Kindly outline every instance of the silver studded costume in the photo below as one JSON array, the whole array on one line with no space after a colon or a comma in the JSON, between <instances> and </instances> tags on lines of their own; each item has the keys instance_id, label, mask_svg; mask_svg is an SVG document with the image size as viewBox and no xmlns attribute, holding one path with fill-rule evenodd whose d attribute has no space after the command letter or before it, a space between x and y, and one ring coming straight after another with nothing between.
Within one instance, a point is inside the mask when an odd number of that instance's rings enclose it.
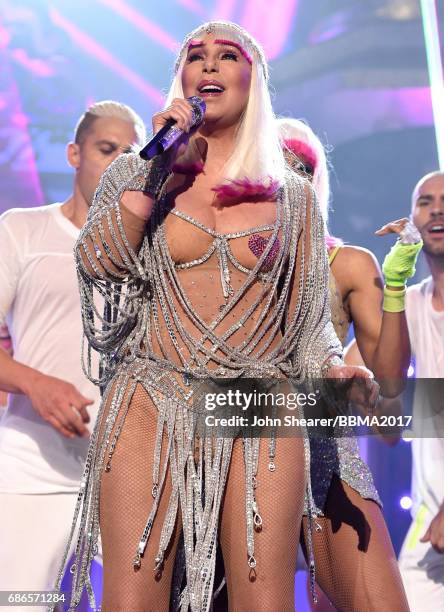
<instances>
[{"instance_id":1,"label":"silver studded costume","mask_svg":"<svg viewBox=\"0 0 444 612\"><path fill-rule=\"evenodd\" d=\"M326 501L333 475L337 476L366 499L370 499L383 506L374 483L371 471L360 455L357 439L350 427L349 429L336 432L335 437L310 437L311 475L311 486L316 515L323 515ZM332 320L336 333L342 344L345 344L350 324L350 319L345 309L333 275L330 270L329 281L330 300Z\"/></svg>"},{"instance_id":2,"label":"silver studded costume","mask_svg":"<svg viewBox=\"0 0 444 612\"><path fill-rule=\"evenodd\" d=\"M289 170L277 199L277 216L275 224L229 234L219 234L171 207L164 184L145 228L141 244L131 240L127 211L119 201L124 190L143 191L149 167L137 154L124 154L114 161L102 178L76 248L85 336L88 342L84 357L86 374L104 389L102 406L89 449L72 530L79 529L73 573L72 610L78 604L84 587L88 590L92 607L95 601L88 575L99 537L99 497L102 470L112 469L112 457L122 431L135 389L141 384L158 412L153 474L147 474L152 490L152 508L139 542L134 542L134 565L141 564L168 469L171 475L172 490L160 540L156 563L161 564L180 508L184 538L187 586L182 599L183 610L207 611L211 604L219 513L231 457L233 439L221 438L198 440L199 452L195 455L196 437L193 416L195 411L189 379L202 380L211 377L293 378L298 381L321 377L322 368L343 351L331 324L327 290L328 270L322 221L317 205L306 194L306 183ZM174 262L168 240L168 217L192 224L194 231L206 231L213 238L207 253L190 262ZM247 542L246 546L250 567L254 567L254 525L260 515L254 495L260 439L244 437ZM234 254L233 242L266 232L266 247L251 269L241 265ZM99 376L91 372L91 350L100 352L101 364ZM279 439L269 448L270 468L278 461ZM106 300L104 314L93 305L96 291ZM309 471L309 449L305 438L305 470ZM166 461L161 463L161 450L166 438Z\"/></svg>"}]
</instances>

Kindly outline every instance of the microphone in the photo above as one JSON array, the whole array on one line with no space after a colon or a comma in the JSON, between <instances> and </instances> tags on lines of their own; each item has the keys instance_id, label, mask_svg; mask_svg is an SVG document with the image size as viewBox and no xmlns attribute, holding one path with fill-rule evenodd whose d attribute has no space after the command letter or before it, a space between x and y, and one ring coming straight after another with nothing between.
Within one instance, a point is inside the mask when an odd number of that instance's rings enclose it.
<instances>
[{"instance_id":1,"label":"microphone","mask_svg":"<svg viewBox=\"0 0 444 612\"><path fill-rule=\"evenodd\" d=\"M175 119L169 119L166 123L146 145L139 153L140 157L145 160L149 160L157 155L162 154L170 148L185 132L177 126ZM192 119L191 128L197 127L202 123L206 107L205 101L198 96L193 96L186 99L192 105Z\"/></svg>"}]
</instances>

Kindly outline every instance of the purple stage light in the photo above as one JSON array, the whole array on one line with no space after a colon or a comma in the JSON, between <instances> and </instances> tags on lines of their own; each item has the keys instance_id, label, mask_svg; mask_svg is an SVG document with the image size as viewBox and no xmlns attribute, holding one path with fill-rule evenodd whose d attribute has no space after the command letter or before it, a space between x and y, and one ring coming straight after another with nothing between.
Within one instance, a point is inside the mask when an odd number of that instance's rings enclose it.
<instances>
[{"instance_id":1,"label":"purple stage light","mask_svg":"<svg viewBox=\"0 0 444 612\"><path fill-rule=\"evenodd\" d=\"M217 0L216 5L213 10L212 15L212 19L231 20L235 11L237 7L237 0Z\"/></svg>"},{"instance_id":2,"label":"purple stage light","mask_svg":"<svg viewBox=\"0 0 444 612\"><path fill-rule=\"evenodd\" d=\"M16 48L11 51L11 57L18 63L36 76L39 77L50 77L54 75L54 69L49 63L39 59L29 57L29 56L26 50L22 48Z\"/></svg>"},{"instance_id":3,"label":"purple stage light","mask_svg":"<svg viewBox=\"0 0 444 612\"><path fill-rule=\"evenodd\" d=\"M164 97L162 93L152 85L131 69L126 66L92 38L82 31L74 24L63 16L60 12L52 7L49 12L51 18L54 24L66 32L79 47L115 72L124 79L130 83L137 89L143 93L157 105L162 105L164 102Z\"/></svg>"},{"instance_id":4,"label":"purple stage light","mask_svg":"<svg viewBox=\"0 0 444 612\"><path fill-rule=\"evenodd\" d=\"M180 43L171 37L169 33L165 31L156 24L147 18L141 13L126 3L121 0L98 0L104 5L128 21L135 27L143 32L156 42L174 53L176 53L180 47Z\"/></svg>"},{"instance_id":5,"label":"purple stage light","mask_svg":"<svg viewBox=\"0 0 444 612\"><path fill-rule=\"evenodd\" d=\"M257 38L264 48L268 61L276 58L282 51L293 23L294 18L298 3L297 0L275 0L273 4L273 9L271 12L268 0L249 0L245 3L245 7L240 22L243 26Z\"/></svg>"},{"instance_id":6,"label":"purple stage light","mask_svg":"<svg viewBox=\"0 0 444 612\"><path fill-rule=\"evenodd\" d=\"M20 92L16 83L11 65L11 53L8 53L11 38L6 30L0 24L0 124L2 128L0 132L0 179L2 183L2 197L0 203L0 213L17 205L18 202L22 202L29 206L42 205L44 199L32 144L28 128L29 120L23 109Z\"/></svg>"},{"instance_id":7,"label":"purple stage light","mask_svg":"<svg viewBox=\"0 0 444 612\"><path fill-rule=\"evenodd\" d=\"M204 6L203 6L196 0L176 0L178 4L182 5L184 7L190 11L206 19L208 18L207 12Z\"/></svg>"}]
</instances>

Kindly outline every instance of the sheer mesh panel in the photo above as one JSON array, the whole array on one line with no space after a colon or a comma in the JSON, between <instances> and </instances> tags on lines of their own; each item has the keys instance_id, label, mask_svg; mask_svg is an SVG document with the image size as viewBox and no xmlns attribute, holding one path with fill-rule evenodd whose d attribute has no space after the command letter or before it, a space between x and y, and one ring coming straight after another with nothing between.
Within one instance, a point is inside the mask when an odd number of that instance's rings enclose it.
<instances>
[{"instance_id":1,"label":"sheer mesh panel","mask_svg":"<svg viewBox=\"0 0 444 612\"><path fill-rule=\"evenodd\" d=\"M161 574L154 570L161 529L171 490L171 479L169 475L161 493L160 504L147 547L139 569L134 569L133 564L137 545L153 502L151 491L152 485L152 468L154 452L156 425L156 410L144 389L139 385L134 394L111 463L111 469L102 473L100 504L100 523L102 542L104 575L102 612L114 611L131 612L160 612L168 610L172 572L180 528L177 523Z\"/></svg>"},{"instance_id":2,"label":"sheer mesh panel","mask_svg":"<svg viewBox=\"0 0 444 612\"><path fill-rule=\"evenodd\" d=\"M305 487L303 453L303 440L299 438L279 439L276 460L276 472L269 472L268 467L267 439L261 440L256 493L259 512L263 521L262 529L255 534L255 554L257 565L252 571L247 567L245 521L241 519L245 511L245 483L242 448L242 444L239 440L234 444L231 463L221 516L220 537L227 581L229 610L264 612L294 610L294 578Z\"/></svg>"}]
</instances>

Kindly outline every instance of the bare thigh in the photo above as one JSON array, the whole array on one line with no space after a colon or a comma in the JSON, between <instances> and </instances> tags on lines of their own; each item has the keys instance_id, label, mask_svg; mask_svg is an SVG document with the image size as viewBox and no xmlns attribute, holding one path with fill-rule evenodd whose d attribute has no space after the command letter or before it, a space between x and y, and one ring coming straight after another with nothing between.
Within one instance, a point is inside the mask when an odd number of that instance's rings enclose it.
<instances>
[{"instance_id":1,"label":"bare thigh","mask_svg":"<svg viewBox=\"0 0 444 612\"><path fill-rule=\"evenodd\" d=\"M322 530L313 534L313 540L318 584L339 612L398 612L409 611L398 567L397 561L380 507L373 501L364 499L352 488L334 475L330 488L325 509L325 516L316 520L322 525ZM307 528L307 520L304 518L304 532Z\"/></svg>"}]
</instances>

